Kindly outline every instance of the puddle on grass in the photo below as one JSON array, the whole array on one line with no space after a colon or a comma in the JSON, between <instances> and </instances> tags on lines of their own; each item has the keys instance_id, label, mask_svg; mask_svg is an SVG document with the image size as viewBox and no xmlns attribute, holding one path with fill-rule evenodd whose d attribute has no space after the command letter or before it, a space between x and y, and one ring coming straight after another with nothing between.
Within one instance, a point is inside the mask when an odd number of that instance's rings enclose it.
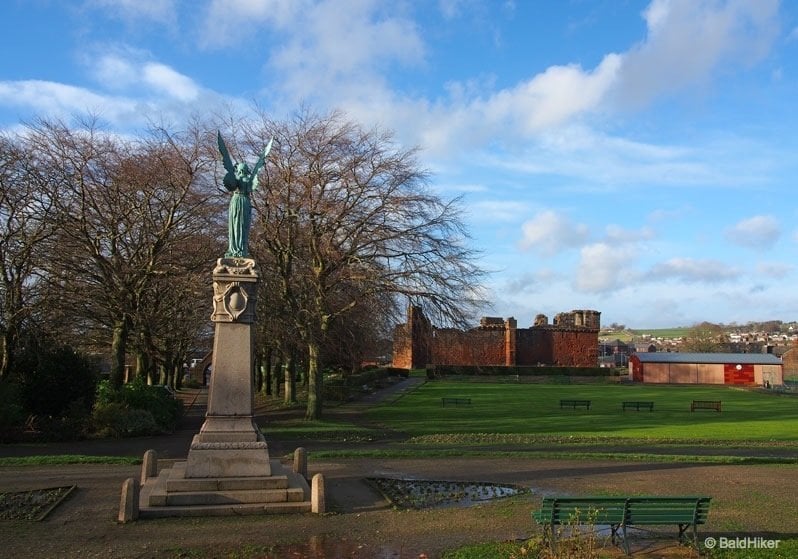
<instances>
[{"instance_id":1,"label":"puddle on grass","mask_svg":"<svg viewBox=\"0 0 798 559\"><path fill-rule=\"evenodd\" d=\"M406 559L427 558L427 554L409 554L400 547L393 545L377 545L345 539L334 539L323 536L312 536L307 544L298 544L286 546L279 546L269 551L258 559Z\"/></svg>"},{"instance_id":2,"label":"puddle on grass","mask_svg":"<svg viewBox=\"0 0 798 559\"><path fill-rule=\"evenodd\" d=\"M415 509L457 507L465 507L491 500L517 495L529 490L515 485L481 482L442 481L373 477L366 480L379 490L391 504L398 508L407 509Z\"/></svg>"}]
</instances>

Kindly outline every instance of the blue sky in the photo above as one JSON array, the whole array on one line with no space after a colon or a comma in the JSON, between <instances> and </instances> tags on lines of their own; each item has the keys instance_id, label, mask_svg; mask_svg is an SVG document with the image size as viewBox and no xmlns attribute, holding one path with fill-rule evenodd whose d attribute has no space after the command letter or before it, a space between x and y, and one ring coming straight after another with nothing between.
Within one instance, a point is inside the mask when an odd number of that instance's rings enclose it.
<instances>
[{"instance_id":1,"label":"blue sky","mask_svg":"<svg viewBox=\"0 0 798 559\"><path fill-rule=\"evenodd\" d=\"M535 315L587 308L602 311L602 323L620 322L637 329L685 325L705 320L728 323L775 319L798 320L798 216L794 185L798 170L798 3L769 0L414 0L6 0L0 4L0 36L4 45L0 74L0 127L12 132L24 121L38 116L66 118L90 110L121 133L142 129L152 117L178 123L192 114L231 109L245 113L256 104L280 119L304 103L320 111L343 109L353 120L394 130L403 146L420 146L420 163L432 173L430 186L445 197L462 196L474 245L484 253L482 266L493 271L486 286L494 307L484 314L517 317L520 326L530 325Z\"/></svg>"}]
</instances>

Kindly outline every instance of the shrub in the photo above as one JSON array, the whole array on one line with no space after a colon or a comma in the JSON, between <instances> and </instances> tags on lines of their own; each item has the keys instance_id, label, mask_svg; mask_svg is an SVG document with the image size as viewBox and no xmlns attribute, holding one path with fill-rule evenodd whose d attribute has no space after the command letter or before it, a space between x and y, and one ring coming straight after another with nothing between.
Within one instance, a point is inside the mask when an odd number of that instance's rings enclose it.
<instances>
[{"instance_id":1,"label":"shrub","mask_svg":"<svg viewBox=\"0 0 798 559\"><path fill-rule=\"evenodd\" d=\"M133 409L120 402L109 402L105 403L97 403L92 415L93 427L97 436L118 438L156 434L161 431L153 416L149 411L141 409Z\"/></svg>"},{"instance_id":2,"label":"shrub","mask_svg":"<svg viewBox=\"0 0 798 559\"><path fill-rule=\"evenodd\" d=\"M0 381L0 442L15 440L21 431L24 425L26 414L23 406L19 388L17 384L7 381Z\"/></svg>"},{"instance_id":3,"label":"shrub","mask_svg":"<svg viewBox=\"0 0 798 559\"><path fill-rule=\"evenodd\" d=\"M125 385L119 390L114 390L108 381L103 381L99 384L97 392L97 402L93 415L94 428L98 434L119 437L158 433L173 430L182 413L182 402L161 387L148 385L139 377L132 382Z\"/></svg>"},{"instance_id":4,"label":"shrub","mask_svg":"<svg viewBox=\"0 0 798 559\"><path fill-rule=\"evenodd\" d=\"M99 373L94 363L68 346L54 344L49 340L30 334L24 338L11 373L13 381L18 387L18 397L17 404L21 406L25 416L31 416L30 424L37 432L38 438L48 440L64 440L80 438L85 432L88 418L93 405Z\"/></svg>"},{"instance_id":5,"label":"shrub","mask_svg":"<svg viewBox=\"0 0 798 559\"><path fill-rule=\"evenodd\" d=\"M475 366L453 365L437 365L427 369L427 377L431 379L453 375L474 376L534 376L569 377L573 376L588 377L604 377L617 376L618 372L612 368L590 367L526 366Z\"/></svg>"}]
</instances>

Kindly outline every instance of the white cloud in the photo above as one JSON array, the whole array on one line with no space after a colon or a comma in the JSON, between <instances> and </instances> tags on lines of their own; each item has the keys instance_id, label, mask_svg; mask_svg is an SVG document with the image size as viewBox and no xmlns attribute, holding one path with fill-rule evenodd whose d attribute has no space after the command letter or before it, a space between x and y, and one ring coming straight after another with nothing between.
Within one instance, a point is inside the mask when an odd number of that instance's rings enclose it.
<instances>
[{"instance_id":1,"label":"white cloud","mask_svg":"<svg viewBox=\"0 0 798 559\"><path fill-rule=\"evenodd\" d=\"M469 204L470 211L476 217L481 220L488 219L506 222L513 221L517 219L528 210L528 204L522 202L507 200L508 201L496 200L488 200L476 202Z\"/></svg>"},{"instance_id":2,"label":"white cloud","mask_svg":"<svg viewBox=\"0 0 798 559\"><path fill-rule=\"evenodd\" d=\"M102 45L83 55L83 62L96 81L105 89L117 91L143 91L147 94L159 96L164 94L167 98L185 102L195 101L203 90L193 79L165 64L149 60L150 56L148 53L120 45Z\"/></svg>"},{"instance_id":3,"label":"white cloud","mask_svg":"<svg viewBox=\"0 0 798 559\"><path fill-rule=\"evenodd\" d=\"M573 223L567 216L552 210L544 210L522 225L522 238L519 242L519 249L524 250L535 250L544 255L551 256L562 250L580 246L587 240L589 232L586 225Z\"/></svg>"},{"instance_id":4,"label":"white cloud","mask_svg":"<svg viewBox=\"0 0 798 559\"><path fill-rule=\"evenodd\" d=\"M652 281L657 281L674 279L688 283L716 283L734 280L740 278L740 271L717 260L705 259L701 260L690 258L675 257L656 265L646 274L646 278Z\"/></svg>"},{"instance_id":5,"label":"white cloud","mask_svg":"<svg viewBox=\"0 0 798 559\"><path fill-rule=\"evenodd\" d=\"M574 286L578 291L592 293L601 293L617 290L629 284L632 280L631 264L635 257L635 249L630 245L615 245L602 242L589 245L582 248L580 255L580 260L574 282Z\"/></svg>"},{"instance_id":6,"label":"white cloud","mask_svg":"<svg viewBox=\"0 0 798 559\"><path fill-rule=\"evenodd\" d=\"M308 8L294 23L301 32L292 34L280 49L276 50L268 62L284 77L281 86L283 93L294 99L302 99L323 94L330 104L359 104L372 105L392 96L387 87L385 76L392 64L420 64L425 56L424 42L415 23L400 16L386 16L381 11L381 3L369 0L351 0L346 2L336 1L325 1Z\"/></svg>"},{"instance_id":7,"label":"white cloud","mask_svg":"<svg viewBox=\"0 0 798 559\"><path fill-rule=\"evenodd\" d=\"M595 109L602 100L609 87L613 84L621 62L619 56L610 54L605 57L596 69L591 72L586 72L576 65L562 66L552 66L540 74L510 90L501 91L486 101L474 103L475 115L494 125L508 126L524 135L536 134L552 126L559 125L586 111Z\"/></svg>"},{"instance_id":8,"label":"white cloud","mask_svg":"<svg viewBox=\"0 0 798 559\"><path fill-rule=\"evenodd\" d=\"M761 59L768 51L778 35L778 0L745 0L726 2L710 0L653 0L642 14L648 25L648 36L645 40L624 54L618 83L612 94L619 107L646 105L658 96L674 92L689 86L704 84L717 70L727 71L735 65L752 63Z\"/></svg>"},{"instance_id":9,"label":"white cloud","mask_svg":"<svg viewBox=\"0 0 798 559\"><path fill-rule=\"evenodd\" d=\"M140 103L125 97L104 96L83 88L53 82L38 80L0 82L0 103L10 106L18 106L32 109L45 116L67 117L80 113L92 113L109 120L118 121L133 117L141 107Z\"/></svg>"},{"instance_id":10,"label":"white cloud","mask_svg":"<svg viewBox=\"0 0 798 559\"><path fill-rule=\"evenodd\" d=\"M400 129L410 123L420 131L421 144L434 153L455 150L466 143L499 137L510 146L518 139L529 141L577 124L583 117L605 113L608 109L627 110L632 106L641 108L659 97L697 85L702 87L720 70L726 71L762 59L777 36L777 2L772 0L719 3L712 0L654 0L643 14L649 29L647 39L623 53L607 53L595 68L586 69L574 64L552 66L512 87L497 91L474 86L474 80L448 84L449 98L432 103L399 97L382 90L376 97L361 100L370 107L362 114L394 115L392 126ZM662 147L603 137L603 144L579 147L562 144L550 146L553 151L571 153L585 151L593 157L582 165L592 170L607 170L607 181L644 173L658 183L707 183L717 180L721 174L709 165L702 164L704 154L691 154L680 148ZM600 157L607 153L612 156L607 162ZM579 159L566 159L576 167Z\"/></svg>"},{"instance_id":11,"label":"white cloud","mask_svg":"<svg viewBox=\"0 0 798 559\"><path fill-rule=\"evenodd\" d=\"M726 238L731 242L740 246L753 249L764 249L772 247L777 241L781 234L781 229L778 221L774 216L758 215L740 221L726 231Z\"/></svg>"},{"instance_id":12,"label":"white cloud","mask_svg":"<svg viewBox=\"0 0 798 559\"><path fill-rule=\"evenodd\" d=\"M105 54L96 59L86 57L84 60L86 64L90 66L90 70L94 78L107 89L118 90L127 88L137 83L139 74L135 65L129 60L122 56L115 54Z\"/></svg>"},{"instance_id":13,"label":"white cloud","mask_svg":"<svg viewBox=\"0 0 798 559\"><path fill-rule=\"evenodd\" d=\"M654 231L648 227L644 227L638 230L627 229L614 224L611 224L606 227L606 241L609 243L636 243L641 241L650 240L654 237Z\"/></svg>"},{"instance_id":14,"label":"white cloud","mask_svg":"<svg viewBox=\"0 0 798 559\"><path fill-rule=\"evenodd\" d=\"M757 264L756 269L758 275L773 279L783 279L790 275L794 271L794 266L780 262L761 262Z\"/></svg>"},{"instance_id":15,"label":"white cloud","mask_svg":"<svg viewBox=\"0 0 798 559\"><path fill-rule=\"evenodd\" d=\"M148 63L142 66L142 75L144 80L150 87L156 91L184 102L192 101L199 96L200 89L192 79L163 64L157 63Z\"/></svg>"},{"instance_id":16,"label":"white cloud","mask_svg":"<svg viewBox=\"0 0 798 559\"><path fill-rule=\"evenodd\" d=\"M211 0L202 16L203 20L200 30L200 43L207 48L220 48L244 43L258 33L271 32L263 27L268 24L278 29L293 26L300 31L304 31L302 27L295 26L297 17L301 14L313 9L313 0Z\"/></svg>"}]
</instances>

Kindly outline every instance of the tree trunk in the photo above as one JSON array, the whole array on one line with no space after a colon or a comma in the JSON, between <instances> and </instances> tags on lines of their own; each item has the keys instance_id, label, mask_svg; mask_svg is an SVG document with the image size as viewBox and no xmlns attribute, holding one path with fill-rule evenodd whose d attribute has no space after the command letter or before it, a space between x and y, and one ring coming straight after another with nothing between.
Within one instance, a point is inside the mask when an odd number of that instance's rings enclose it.
<instances>
[{"instance_id":1,"label":"tree trunk","mask_svg":"<svg viewBox=\"0 0 798 559\"><path fill-rule=\"evenodd\" d=\"M296 385L294 380L295 362L294 354L289 354L283 368L284 372L284 403L295 403L297 400L295 390Z\"/></svg>"},{"instance_id":2,"label":"tree trunk","mask_svg":"<svg viewBox=\"0 0 798 559\"><path fill-rule=\"evenodd\" d=\"M125 380L125 369L126 347L128 332L128 322L127 317L123 317L115 322L112 336L111 357L112 361L110 375L110 383L113 388L117 389L121 388Z\"/></svg>"},{"instance_id":3,"label":"tree trunk","mask_svg":"<svg viewBox=\"0 0 798 559\"><path fill-rule=\"evenodd\" d=\"M283 365L282 358L278 359L273 368L273 374L271 375L274 383L273 395L279 397L281 392L281 388L282 381L280 373L282 370Z\"/></svg>"},{"instance_id":4,"label":"tree trunk","mask_svg":"<svg viewBox=\"0 0 798 559\"><path fill-rule=\"evenodd\" d=\"M135 359L136 365L135 376L141 379L145 384L149 385L153 384L152 374L150 368L149 357L144 350L135 350Z\"/></svg>"},{"instance_id":5,"label":"tree trunk","mask_svg":"<svg viewBox=\"0 0 798 559\"><path fill-rule=\"evenodd\" d=\"M0 379L6 378L11 370L13 357L13 354L16 350L15 336L10 328L4 332L0 342L3 345L0 348Z\"/></svg>"},{"instance_id":6,"label":"tree trunk","mask_svg":"<svg viewBox=\"0 0 798 559\"><path fill-rule=\"evenodd\" d=\"M261 364L263 357L260 352L255 352L254 357L254 389L256 393L262 392L263 387L263 370Z\"/></svg>"},{"instance_id":7,"label":"tree trunk","mask_svg":"<svg viewBox=\"0 0 798 559\"><path fill-rule=\"evenodd\" d=\"M265 353L261 366L262 374L264 380L262 389L263 389L266 395L272 395L272 388L271 384L272 380L272 362L273 350L268 348Z\"/></svg>"},{"instance_id":8,"label":"tree trunk","mask_svg":"<svg viewBox=\"0 0 798 559\"><path fill-rule=\"evenodd\" d=\"M291 361L290 370L290 384L292 396L291 399L291 403L297 403L297 386L296 382L297 374L297 360L295 355Z\"/></svg>"},{"instance_id":9,"label":"tree trunk","mask_svg":"<svg viewBox=\"0 0 798 559\"><path fill-rule=\"evenodd\" d=\"M321 419L322 413L322 376L318 366L319 346L314 340L308 343L308 365L307 370L308 384L306 418L308 420L316 420Z\"/></svg>"}]
</instances>

